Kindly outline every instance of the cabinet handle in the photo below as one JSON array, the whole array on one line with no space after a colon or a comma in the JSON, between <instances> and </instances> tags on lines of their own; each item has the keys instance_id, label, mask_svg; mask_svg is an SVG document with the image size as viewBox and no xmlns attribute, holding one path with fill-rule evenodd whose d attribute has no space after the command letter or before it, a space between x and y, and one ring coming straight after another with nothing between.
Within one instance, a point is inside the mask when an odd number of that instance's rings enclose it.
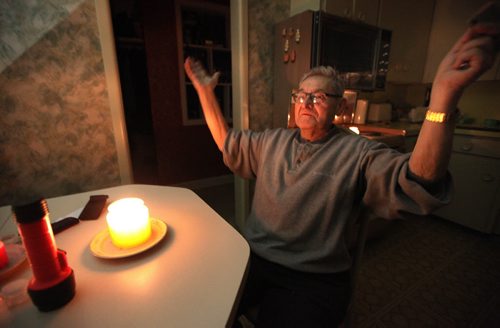
<instances>
[{"instance_id":1,"label":"cabinet handle","mask_svg":"<svg viewBox=\"0 0 500 328\"><path fill-rule=\"evenodd\" d=\"M463 151L468 151L472 150L472 145L470 144L463 144L465 145L461 145L460 149Z\"/></svg>"},{"instance_id":2,"label":"cabinet handle","mask_svg":"<svg viewBox=\"0 0 500 328\"><path fill-rule=\"evenodd\" d=\"M488 174L484 174L482 177L482 181L486 182L490 182L494 181L494 177L492 175Z\"/></svg>"},{"instance_id":3,"label":"cabinet handle","mask_svg":"<svg viewBox=\"0 0 500 328\"><path fill-rule=\"evenodd\" d=\"M349 8L345 8L347 9L344 9L344 16L349 17L351 16L351 13Z\"/></svg>"},{"instance_id":4,"label":"cabinet handle","mask_svg":"<svg viewBox=\"0 0 500 328\"><path fill-rule=\"evenodd\" d=\"M363 13L361 11L358 15L358 19L361 21L365 21L366 17L367 16Z\"/></svg>"}]
</instances>

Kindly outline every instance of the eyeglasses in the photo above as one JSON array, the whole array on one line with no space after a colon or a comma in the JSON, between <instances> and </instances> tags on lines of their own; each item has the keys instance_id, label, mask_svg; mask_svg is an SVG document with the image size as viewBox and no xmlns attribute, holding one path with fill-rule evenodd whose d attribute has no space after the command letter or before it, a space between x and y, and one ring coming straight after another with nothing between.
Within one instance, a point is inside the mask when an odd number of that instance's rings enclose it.
<instances>
[{"instance_id":1,"label":"eyeglasses","mask_svg":"<svg viewBox=\"0 0 500 328\"><path fill-rule=\"evenodd\" d=\"M320 104L326 101L327 97L340 98L342 98L342 95L326 93L322 92L307 93L303 92L294 92L296 93L292 93L292 102L295 103L303 104L308 100L306 99L310 98L313 104Z\"/></svg>"}]
</instances>

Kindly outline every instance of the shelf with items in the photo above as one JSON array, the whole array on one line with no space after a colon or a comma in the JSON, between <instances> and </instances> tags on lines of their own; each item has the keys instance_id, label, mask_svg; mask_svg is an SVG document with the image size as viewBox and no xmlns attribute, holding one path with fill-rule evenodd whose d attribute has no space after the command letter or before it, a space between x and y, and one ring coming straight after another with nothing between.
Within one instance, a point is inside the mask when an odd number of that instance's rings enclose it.
<instances>
[{"instance_id":1,"label":"shelf with items","mask_svg":"<svg viewBox=\"0 0 500 328\"><path fill-rule=\"evenodd\" d=\"M181 88L181 99L184 125L196 125L205 124L201 107L196 93L183 68L184 61L188 56L200 61L210 74L220 72L218 83L215 89L216 95L224 115L228 122L232 122L232 114L231 53L229 41L229 7L217 4L182 0L176 3L180 76Z\"/></svg>"},{"instance_id":2,"label":"shelf with items","mask_svg":"<svg viewBox=\"0 0 500 328\"><path fill-rule=\"evenodd\" d=\"M200 102L199 101L198 96L192 84L187 82L185 85L186 99L186 111L183 113L189 121L190 125L203 124L204 120ZM232 98L232 88L231 84L218 84L215 88L215 94L218 101L221 107L221 111L222 111L227 121L230 122L232 121L232 112L231 108Z\"/></svg>"}]
</instances>

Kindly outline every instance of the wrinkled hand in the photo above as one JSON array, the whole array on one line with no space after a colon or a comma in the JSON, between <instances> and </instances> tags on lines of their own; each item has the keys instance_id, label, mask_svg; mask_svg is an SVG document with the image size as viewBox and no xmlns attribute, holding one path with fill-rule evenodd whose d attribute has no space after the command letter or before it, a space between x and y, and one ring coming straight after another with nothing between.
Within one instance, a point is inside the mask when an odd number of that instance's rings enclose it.
<instances>
[{"instance_id":1,"label":"wrinkled hand","mask_svg":"<svg viewBox=\"0 0 500 328\"><path fill-rule=\"evenodd\" d=\"M446 93L438 96L449 98L457 101L465 87L469 85L492 66L500 46L500 24L489 24L479 24L469 27L463 36L461 37L442 61L437 71L434 81L433 89Z\"/></svg>"},{"instance_id":2,"label":"wrinkled hand","mask_svg":"<svg viewBox=\"0 0 500 328\"><path fill-rule=\"evenodd\" d=\"M186 58L184 65L185 69L188 76L197 90L204 87L209 87L213 90L218 83L218 79L220 75L220 72L216 72L211 77L200 62L190 57Z\"/></svg>"}]
</instances>

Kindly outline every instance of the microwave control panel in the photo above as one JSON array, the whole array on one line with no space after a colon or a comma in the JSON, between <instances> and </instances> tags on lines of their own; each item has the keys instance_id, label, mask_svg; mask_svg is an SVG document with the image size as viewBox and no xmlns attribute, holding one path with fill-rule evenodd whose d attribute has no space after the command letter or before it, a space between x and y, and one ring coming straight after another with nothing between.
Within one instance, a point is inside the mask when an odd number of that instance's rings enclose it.
<instances>
[{"instance_id":1,"label":"microwave control panel","mask_svg":"<svg viewBox=\"0 0 500 328\"><path fill-rule=\"evenodd\" d=\"M385 85L387 73L388 72L389 60L390 53L391 35L392 35L391 31L382 29L379 34L381 34L379 39L380 41L377 61L376 70L376 76L375 87L378 88L383 89Z\"/></svg>"}]
</instances>

